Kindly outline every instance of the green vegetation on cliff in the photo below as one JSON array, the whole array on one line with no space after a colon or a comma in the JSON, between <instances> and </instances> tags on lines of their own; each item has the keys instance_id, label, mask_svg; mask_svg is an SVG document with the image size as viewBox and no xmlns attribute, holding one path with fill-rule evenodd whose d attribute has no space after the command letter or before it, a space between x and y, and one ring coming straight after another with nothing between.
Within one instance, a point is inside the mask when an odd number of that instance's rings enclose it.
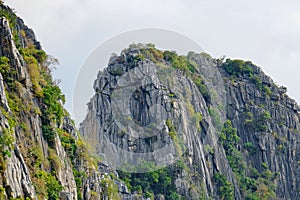
<instances>
[{"instance_id":1,"label":"green vegetation on cliff","mask_svg":"<svg viewBox=\"0 0 300 200\"><path fill-rule=\"evenodd\" d=\"M182 101L186 109L182 109L179 104L175 106L176 95L163 86L162 101L172 100L166 109L168 113L164 126L168 133L159 135L164 139L158 146L162 146L171 140L182 157L168 167L157 169L155 163L146 162L140 166L147 173L128 173L121 171L117 172L109 166L98 165L101 159L89 153L87 146L76 133L75 127L63 106L65 98L56 82L52 79L51 72L52 59L36 45L32 38L26 35L26 31L20 30L16 27L19 22L15 14L8 9L3 9L1 4L0 16L9 19L15 45L7 47L1 45L0 69L3 85L1 92L0 121L0 199L31 199L26 192L12 196L13 190L8 181L7 169L15 170L15 166L20 168L16 175L22 174L21 180L13 179L25 188L28 186L24 182L31 184L37 199L63 199L62 195L76 195L71 199L120 199L122 194L129 198L163 198L167 200L196 198L194 199L232 199L239 198L249 200L285 198L293 198L298 194L299 170L299 107L284 94L284 89L280 89L251 62L228 59L220 65L211 65L220 71L220 77L224 78L227 104L221 109L227 112L224 124L215 107L211 104L209 91L199 65L175 52L158 50L152 44L140 49L135 57L123 56L132 60L120 59L126 70L151 61L159 67L171 69L184 79L174 79L189 88L196 94L200 91L205 100L196 95L191 95ZM143 145L143 138L137 142L127 137L125 131L114 135L114 130L109 133L110 139L126 148L133 143L132 148L139 142ZM192 128L183 133L176 130L177 121L171 118L172 114L184 119L185 114L192 116ZM125 72L120 67L108 74L107 80L114 81ZM155 139L143 146L129 150L143 152L144 148L156 148ZM95 120L103 119L108 122L112 116L102 116L98 109ZM180 145L187 141L187 149L182 153ZM128 194L120 183L123 180L130 192ZM16 45L17 56L9 52ZM99 109L101 105L107 106L109 100L102 104L98 102ZM104 124L103 128L112 127L111 124ZM209 55L201 54L207 59L212 59ZM9 44L10 39L3 42L0 44ZM214 132L219 133L219 137L215 137ZM104 167L103 173L97 170ZM149 98L141 101L153 101ZM98 97L103 94L97 92Z\"/></svg>"},{"instance_id":2,"label":"green vegetation on cliff","mask_svg":"<svg viewBox=\"0 0 300 200\"><path fill-rule=\"evenodd\" d=\"M121 180L124 180L129 190L133 192L137 192L142 195L144 194L144 197L154 199L154 195L163 194L166 200L178 200L184 198L176 192L175 178L178 173L184 169L184 165L182 161L178 160L174 165L152 171L156 167L154 163L146 163L142 166L145 171L150 171L152 172L140 173L127 173L122 171L118 171Z\"/></svg>"},{"instance_id":3,"label":"green vegetation on cliff","mask_svg":"<svg viewBox=\"0 0 300 200\"><path fill-rule=\"evenodd\" d=\"M87 179L87 174L97 170L97 161L89 153L85 143L78 136L76 132L74 123L69 118L69 114L64 109L65 98L56 82L52 79L51 72L51 65L57 64L57 60L47 54L37 46L34 36L27 36L26 30L20 30L20 27L24 26L22 20L18 19L10 8L1 5L0 10L0 17L5 17L9 22L9 26L13 34L12 38L17 50L10 42L10 34L1 39L1 50L0 65L0 72L2 76L8 107L1 104L0 111L1 123L4 123L4 119L8 121L8 127L0 126L0 135L0 199L5 194L9 199L13 199L8 192L11 186L3 184L4 173L7 168L7 160L14 154L21 154L21 163L24 161L29 171L28 174L30 180L25 180L31 183L35 191L28 191L32 194L24 194L27 195L37 195L37 199L49 199L54 200L60 198L61 192L67 190L61 181L61 174L69 165L72 171L67 171L70 176L74 176L77 188L78 199L82 199L83 181ZM31 199L27 196L21 196L16 199ZM1 26L1 31L9 31L5 26ZM60 152L60 148L67 153L66 157ZM20 57L13 54L11 50L15 51ZM72 177L67 177L70 181ZM13 180L16 181L25 181L23 180ZM22 46L20 41L23 41ZM28 177L21 177L24 179Z\"/></svg>"},{"instance_id":4,"label":"green vegetation on cliff","mask_svg":"<svg viewBox=\"0 0 300 200\"><path fill-rule=\"evenodd\" d=\"M226 153L227 158L229 162L230 166L234 173L239 184L240 190L243 191L243 198L250 200L266 199L271 199L275 198L275 188L274 181L277 175L269 170L267 165L264 164L262 173L260 173L254 168L247 169L246 162L243 157L242 153L238 147L240 138L237 134L237 129L232 127L232 122L228 120L224 123L224 127L220 133L220 140ZM218 174L215 177L216 182L219 184L219 194L222 199L234 199L232 191L232 187L227 181L225 176ZM266 114L267 119L269 114ZM252 146L248 144L247 146Z\"/></svg>"}]
</instances>

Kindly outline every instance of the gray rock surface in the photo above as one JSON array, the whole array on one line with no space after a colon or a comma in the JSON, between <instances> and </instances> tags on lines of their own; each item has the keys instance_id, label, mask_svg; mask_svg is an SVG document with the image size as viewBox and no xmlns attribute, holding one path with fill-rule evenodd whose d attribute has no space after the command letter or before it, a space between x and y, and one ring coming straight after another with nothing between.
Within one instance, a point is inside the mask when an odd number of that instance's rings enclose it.
<instances>
[{"instance_id":1,"label":"gray rock surface","mask_svg":"<svg viewBox=\"0 0 300 200\"><path fill-rule=\"evenodd\" d=\"M161 167L180 159L184 165L183 169L179 169L173 164L169 166L177 193L186 199L220 199L220 187L214 179L216 174L223 174L227 181L231 183L235 200L245 198L235 171L231 166L223 144L219 140L219 134L225 121L230 120L239 137L236 148L242 155L241 162L245 162L247 176L253 175L253 168L260 177L269 176L276 195L269 199L300 199L300 140L299 132L300 124L299 115L300 109L296 102L288 97L286 88L275 85L271 78L265 75L259 67L252 64L253 76L242 74L233 77L225 71L223 61L214 59L206 54L191 53L186 57L196 69L190 76L173 66L164 58L148 58L143 49L148 48L147 45L132 45L118 56L112 56L106 69L99 73L94 85L95 94L88 104L87 118L81 123L80 134L86 139L87 145L82 142L71 119L66 113L60 122L50 124L55 134L54 140L50 141L45 138L42 126L45 120L40 114L46 107L34 93L33 85L29 75L29 67L25 62L19 49L33 45L35 49L40 50L41 46L31 29L26 26L20 18L16 18L14 29L20 40L17 44L7 18L0 18L0 56L8 57L10 67L17 72L10 78L19 83L17 97L22 100L22 104L26 112L18 112L18 120L16 126L11 126L15 104L7 99L8 82L4 81L5 76L0 73L0 137L4 139L9 131L12 141L8 146L1 143L0 199L22 198L37 199L45 186L37 185L37 172L36 168L53 176L63 188L59 195L61 199L75 200L80 199L151 199L137 191L131 191L120 178L116 169L122 169L122 164L129 163L131 168L123 168L129 171L140 170L144 162L154 163ZM203 95L193 79L195 74L201 76L209 94ZM153 198L159 200L168 199L166 194L156 193ZM259 185L262 192L269 184L263 182ZM9 7L0 5L1 10L12 12ZM70 135L67 142L60 134ZM260 82L254 83L255 76ZM75 144L76 150L70 148ZM201 113L201 120L197 117ZM88 150L86 146L93 147Z\"/></svg>"},{"instance_id":2,"label":"gray rock surface","mask_svg":"<svg viewBox=\"0 0 300 200\"><path fill-rule=\"evenodd\" d=\"M1 142L0 146L4 157L1 156L0 189L0 199L24 198L36 199L41 192L47 190L46 186L36 180L39 170L53 174L55 178L63 188L59 195L60 199L72 200L82 199L93 199L95 192L99 194L96 199L111 199L105 192L101 181L111 177L104 178L102 173L98 171L97 166L92 163L87 161L89 154L83 146L79 153L87 155L84 159L79 155L72 155L72 160L70 155L66 152L58 133L55 133L54 142L50 142L44 137L43 128L43 118L40 113L45 107L33 92L33 88L29 73L29 67L24 60L18 49L28 47L40 50L41 47L32 30L25 25L22 19L16 17L16 21L14 29L19 39L19 47L17 48L9 22L6 18L0 18L0 56L6 56L9 60L9 67L17 72L10 80L18 82L19 86L17 95L24 105L24 109L29 109L25 112L21 111L15 117L9 105L7 97L7 88L11 89L9 83L5 82L0 72L0 136ZM69 134L75 141L80 140L77 134L77 131L67 112L59 125L53 124L53 130L59 128ZM74 170L85 175L80 178L83 185L78 185L75 181ZM13 12L8 6L0 5L0 10L14 15ZM12 143L7 146L5 141L7 136L11 137ZM11 121L17 119L18 120L15 126L11 127ZM18 106L16 102L9 102L14 106ZM79 190L82 195L77 195ZM41 162L37 167L37 162ZM118 186L112 182L115 187ZM4 150L7 155L3 154Z\"/></svg>"},{"instance_id":3,"label":"gray rock surface","mask_svg":"<svg viewBox=\"0 0 300 200\"><path fill-rule=\"evenodd\" d=\"M164 78L169 79L166 83L160 79L159 71L163 66L150 59L141 60L137 62L133 61L136 56L142 54L142 49L148 47L140 46L124 50L119 57L115 56L110 59L108 66L104 71L99 73L94 85L95 94L88 104L88 112L87 117L81 124L80 132L83 137L92 142L92 146L107 161L108 165L121 169L122 164L127 162L138 166L137 160L142 156L144 160L158 164L162 162L169 163L168 157L164 157L163 147L167 146L171 141L167 134L170 130L165 125L158 134L145 137L143 129L135 129L131 122L123 122L126 118L143 127L157 121L165 123L167 118L175 122L175 130L183 130L184 126L183 119L187 112L186 105L191 105L194 113L201 113L202 117L200 124L201 130L190 124L180 137L186 148L184 159L190 173L184 170L177 176L175 183L178 193L187 199L200 198L199 191L204 191L206 198L217 198L217 189L213 177L216 172L223 174L233 185L235 199L244 199L243 195L238 182L229 164L224 150L218 139L218 132L222 129L221 125L228 119L232 121L232 126L236 128L240 139L238 147L248 167L248 171L252 167L263 173L262 164L266 164L272 173L277 173L278 177L274 180L276 199L299 199L299 193L299 125L299 107L296 102L286 95L286 88L276 86L270 77L266 76L259 67L252 65L254 75L262 81L261 85L270 88L272 94L268 96L252 82L250 77L240 76L235 80L224 70L223 63L204 54L189 54L188 59L196 65L197 73L202 75L205 83L209 90L209 99L205 99L191 79L176 70L164 74ZM245 113L252 113L254 122L264 112L270 112L270 119L265 124L266 130L258 131L255 124L245 124L246 118ZM175 91L186 91L184 104L179 103L176 98L172 100L171 94ZM195 184L191 177L192 171L199 176L201 184ZM250 143L254 145L255 153L249 153L244 146ZM116 111L114 101L119 105L120 109ZM158 195L155 199L163 199L165 195ZM213 155L207 152L207 148L212 149ZM129 89L121 88L130 85ZM153 118L153 113L159 119ZM170 151L169 153L174 156L174 152ZM215 113L210 113L213 108ZM168 103L172 101L172 105ZM217 115L218 119L214 119Z\"/></svg>"}]
</instances>

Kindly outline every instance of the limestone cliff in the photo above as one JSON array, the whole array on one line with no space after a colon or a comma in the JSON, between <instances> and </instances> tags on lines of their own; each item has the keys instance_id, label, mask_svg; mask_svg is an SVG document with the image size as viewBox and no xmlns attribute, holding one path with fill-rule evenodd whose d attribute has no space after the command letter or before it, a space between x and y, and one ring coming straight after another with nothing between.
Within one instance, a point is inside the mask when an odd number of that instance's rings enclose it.
<instances>
[{"instance_id":1,"label":"limestone cliff","mask_svg":"<svg viewBox=\"0 0 300 200\"><path fill-rule=\"evenodd\" d=\"M0 199L108 199L118 199L118 192L117 186L109 175L99 172L97 168L97 159L90 156L83 142L78 135L74 125L67 112L63 107L64 96L51 76L51 65L57 61L43 51L32 30L27 27L21 19L17 17L11 9L1 3L0 8L0 122Z\"/></svg>"},{"instance_id":2,"label":"limestone cliff","mask_svg":"<svg viewBox=\"0 0 300 200\"><path fill-rule=\"evenodd\" d=\"M95 94L88 104L88 113L80 128L81 135L89 141L107 163L118 170L121 179L125 181L131 192L140 192L145 197L160 199L299 199L299 154L299 108L295 101L286 96L286 88L278 86L256 66L249 61L214 59L204 53L198 54L191 52L186 56L179 56L174 52L157 50L151 45L138 44L123 50L120 56L112 56L106 69L99 73L94 85ZM140 174L136 172L148 172Z\"/></svg>"},{"instance_id":3,"label":"limestone cliff","mask_svg":"<svg viewBox=\"0 0 300 200\"><path fill-rule=\"evenodd\" d=\"M162 199L300 199L300 192L299 105L287 96L285 87L279 87L254 64L239 60L214 59L207 54L190 52L187 56L181 56L171 51L160 51L152 45L132 45L118 56L112 56L106 69L100 72L94 84L95 94L88 104L88 113L86 118L81 124L79 135L67 112L63 107L64 97L51 75L51 65L55 64L56 60L44 52L34 34L12 10L0 3L0 199Z\"/></svg>"}]
</instances>

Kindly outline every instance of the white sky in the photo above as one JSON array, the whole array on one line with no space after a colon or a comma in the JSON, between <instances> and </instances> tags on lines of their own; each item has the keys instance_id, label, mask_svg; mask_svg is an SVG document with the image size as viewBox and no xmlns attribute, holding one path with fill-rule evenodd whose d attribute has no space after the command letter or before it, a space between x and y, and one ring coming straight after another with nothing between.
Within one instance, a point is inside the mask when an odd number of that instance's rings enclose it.
<instances>
[{"instance_id":1,"label":"white sky","mask_svg":"<svg viewBox=\"0 0 300 200\"><path fill-rule=\"evenodd\" d=\"M124 0L62 0L58 1L48 0L6 0L5 2L16 10L17 14L24 20L26 24L34 30L45 51L59 59L61 64L54 74L55 78L64 80L60 85L67 98L66 108L72 113L72 94L75 80L81 65L92 50L105 41L118 34L135 29L149 27L163 28L175 31L185 35L192 39L202 46L205 51L218 58L224 55L231 58L239 58L252 61L259 66L278 83L288 87L288 94L300 103L300 94L297 89L300 83L300 0L267 0L263 1L259 0L246 1L242 0ZM94 77L90 79L96 79L96 72Z\"/></svg>"}]
</instances>

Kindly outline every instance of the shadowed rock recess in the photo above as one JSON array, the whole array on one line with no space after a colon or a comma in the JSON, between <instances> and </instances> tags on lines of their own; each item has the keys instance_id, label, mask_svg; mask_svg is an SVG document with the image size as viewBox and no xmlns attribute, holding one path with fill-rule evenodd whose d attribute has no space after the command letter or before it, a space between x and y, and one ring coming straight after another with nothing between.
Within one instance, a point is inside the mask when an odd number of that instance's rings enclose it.
<instances>
[{"instance_id":1,"label":"shadowed rock recess","mask_svg":"<svg viewBox=\"0 0 300 200\"><path fill-rule=\"evenodd\" d=\"M94 85L95 94L88 104L88 113L81 125L78 133L67 111L63 108L64 96L51 76L51 70L56 60L44 52L34 34L10 8L0 3L0 199L64 199L68 200L85 199L167 199L300 199L300 166L299 107L296 102L288 97L286 88L278 86L256 66L250 62L226 59L215 59L204 53L199 54L191 52L186 56L179 56L175 52L158 50L152 44L144 45L131 45L119 55L112 56L105 71L99 72Z\"/></svg>"}]
</instances>

